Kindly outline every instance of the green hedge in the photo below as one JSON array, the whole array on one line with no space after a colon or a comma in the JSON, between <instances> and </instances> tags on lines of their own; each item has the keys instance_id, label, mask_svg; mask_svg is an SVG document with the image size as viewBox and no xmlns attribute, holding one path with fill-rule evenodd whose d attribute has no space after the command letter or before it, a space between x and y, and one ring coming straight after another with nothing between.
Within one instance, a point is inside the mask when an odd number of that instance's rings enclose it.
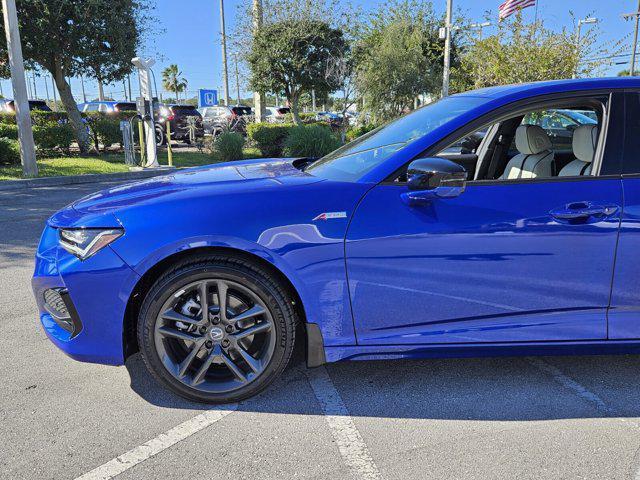
<instances>
[{"instance_id":1,"label":"green hedge","mask_svg":"<svg viewBox=\"0 0 640 480\"><path fill-rule=\"evenodd\" d=\"M92 118L88 121L89 129L97 149L99 150L99 145L102 144L105 149L116 143L121 144L123 140L122 133L120 129L120 119L109 117L102 116L104 117Z\"/></svg>"},{"instance_id":2,"label":"green hedge","mask_svg":"<svg viewBox=\"0 0 640 480\"><path fill-rule=\"evenodd\" d=\"M15 140L18 140L18 129L17 125L8 124L0 123L0 138L7 138Z\"/></svg>"},{"instance_id":3,"label":"green hedge","mask_svg":"<svg viewBox=\"0 0 640 480\"><path fill-rule=\"evenodd\" d=\"M236 132L224 132L214 137L209 142L207 148L210 154L215 160L223 162L238 160L243 159L243 149L245 141L244 137L240 134Z\"/></svg>"},{"instance_id":4,"label":"green hedge","mask_svg":"<svg viewBox=\"0 0 640 480\"><path fill-rule=\"evenodd\" d=\"M68 155L71 144L75 141L75 137L73 129L67 124L52 123L54 122L41 125L34 125L33 130L34 139L36 146L40 152L46 155L52 153L60 151Z\"/></svg>"},{"instance_id":5,"label":"green hedge","mask_svg":"<svg viewBox=\"0 0 640 480\"><path fill-rule=\"evenodd\" d=\"M298 157L319 158L331 152L340 147L341 143L328 126L318 125L303 126L305 125L292 128L285 142L284 154L289 157Z\"/></svg>"},{"instance_id":6,"label":"green hedge","mask_svg":"<svg viewBox=\"0 0 640 480\"><path fill-rule=\"evenodd\" d=\"M312 112L308 112L304 113L302 111L299 115L300 119L303 124L307 124L316 122L316 114ZM284 115L284 122L287 123L293 123L293 115L292 113L288 113Z\"/></svg>"},{"instance_id":7,"label":"green hedge","mask_svg":"<svg viewBox=\"0 0 640 480\"><path fill-rule=\"evenodd\" d=\"M377 128L377 125L370 124L361 125L356 127L350 128L346 133L346 138L347 142L352 141L361 136Z\"/></svg>"},{"instance_id":8,"label":"green hedge","mask_svg":"<svg viewBox=\"0 0 640 480\"><path fill-rule=\"evenodd\" d=\"M20 148L17 140L6 138L0 138L0 165L19 165L21 162Z\"/></svg>"},{"instance_id":9,"label":"green hedge","mask_svg":"<svg viewBox=\"0 0 640 480\"><path fill-rule=\"evenodd\" d=\"M291 124L255 123L251 123L247 125L247 134L250 139L260 151L264 157L278 157L282 156L285 141L291 130L295 125Z\"/></svg>"}]
</instances>

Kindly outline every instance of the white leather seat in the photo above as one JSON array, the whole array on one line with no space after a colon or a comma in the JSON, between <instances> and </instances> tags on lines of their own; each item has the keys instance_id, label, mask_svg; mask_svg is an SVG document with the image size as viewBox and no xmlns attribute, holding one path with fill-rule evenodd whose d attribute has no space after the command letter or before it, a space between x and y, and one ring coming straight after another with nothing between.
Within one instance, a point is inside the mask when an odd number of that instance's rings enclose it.
<instances>
[{"instance_id":1,"label":"white leather seat","mask_svg":"<svg viewBox=\"0 0 640 480\"><path fill-rule=\"evenodd\" d=\"M551 150L552 144L547 134L540 126L534 125L522 125L517 128L515 138L516 148L520 153L512 158L508 163L500 179L540 178L544 178L553 176L554 164L554 155Z\"/></svg>"},{"instance_id":2,"label":"white leather seat","mask_svg":"<svg viewBox=\"0 0 640 480\"><path fill-rule=\"evenodd\" d=\"M573 153L576 159L568 164L560 171L559 176L574 176L591 175L592 163L594 157L599 131L597 125L581 125L574 130L572 143Z\"/></svg>"}]
</instances>

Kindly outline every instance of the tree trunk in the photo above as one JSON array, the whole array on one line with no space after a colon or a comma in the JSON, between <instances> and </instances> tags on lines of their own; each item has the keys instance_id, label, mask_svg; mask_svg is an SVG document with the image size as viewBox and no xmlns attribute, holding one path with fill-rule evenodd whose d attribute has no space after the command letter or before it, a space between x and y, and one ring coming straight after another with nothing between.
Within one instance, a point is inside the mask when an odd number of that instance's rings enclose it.
<instances>
[{"instance_id":1,"label":"tree trunk","mask_svg":"<svg viewBox=\"0 0 640 480\"><path fill-rule=\"evenodd\" d=\"M290 104L293 118L294 124L299 126L302 125L302 122L299 115L299 97L297 93L293 93L288 100Z\"/></svg>"},{"instance_id":2,"label":"tree trunk","mask_svg":"<svg viewBox=\"0 0 640 480\"><path fill-rule=\"evenodd\" d=\"M55 71L51 72L54 78L58 90L60 94L60 98L65 108L70 123L73 129L79 146L80 152L84 154L88 152L90 147L90 140L88 132L71 91L71 89L65 77L63 69L56 63Z\"/></svg>"},{"instance_id":3,"label":"tree trunk","mask_svg":"<svg viewBox=\"0 0 640 480\"><path fill-rule=\"evenodd\" d=\"M98 78L97 80L99 92L99 99L100 101L104 101L105 99L104 91L104 87L101 79Z\"/></svg>"}]
</instances>

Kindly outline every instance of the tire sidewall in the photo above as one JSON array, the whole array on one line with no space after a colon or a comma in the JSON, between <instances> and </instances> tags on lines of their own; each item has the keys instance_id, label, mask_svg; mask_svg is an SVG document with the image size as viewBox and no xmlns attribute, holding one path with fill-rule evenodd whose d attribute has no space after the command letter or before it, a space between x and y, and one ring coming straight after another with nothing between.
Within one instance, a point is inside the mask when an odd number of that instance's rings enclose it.
<instances>
[{"instance_id":1,"label":"tire sidewall","mask_svg":"<svg viewBox=\"0 0 640 480\"><path fill-rule=\"evenodd\" d=\"M225 403L234 402L254 395L268 386L284 367L290 355L288 349L293 349L293 338L289 338L286 326L287 319L285 314L287 310L280 295L256 275L227 266L217 265L206 266L202 265L191 265L177 270L158 281L150 291L143 304L138 321L138 332L140 349L149 368L156 378L175 392L192 400L209 403ZM155 327L160 310L166 301L179 289L189 284L207 278L218 278L238 283L252 290L266 305L272 317L276 338L274 351L268 364L258 378L237 390L221 393L202 392L184 385L167 370L159 356L155 346Z\"/></svg>"}]
</instances>

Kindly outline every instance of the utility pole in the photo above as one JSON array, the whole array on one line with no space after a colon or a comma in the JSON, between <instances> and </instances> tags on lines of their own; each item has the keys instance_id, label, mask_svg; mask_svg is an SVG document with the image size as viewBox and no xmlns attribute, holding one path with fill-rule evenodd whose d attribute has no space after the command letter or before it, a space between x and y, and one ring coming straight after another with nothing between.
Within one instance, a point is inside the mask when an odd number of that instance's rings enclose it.
<instances>
[{"instance_id":1,"label":"utility pole","mask_svg":"<svg viewBox=\"0 0 640 480\"><path fill-rule=\"evenodd\" d=\"M36 71L32 72L33 90L33 99L37 99L38 98L36 82Z\"/></svg>"},{"instance_id":2,"label":"utility pole","mask_svg":"<svg viewBox=\"0 0 640 480\"><path fill-rule=\"evenodd\" d=\"M225 26L224 7L224 0L220 0L220 11L221 33L222 58L223 66L223 75L224 91L225 105L229 106L230 102L229 93L228 66L227 59L226 32Z\"/></svg>"},{"instance_id":3,"label":"utility pole","mask_svg":"<svg viewBox=\"0 0 640 480\"><path fill-rule=\"evenodd\" d=\"M317 108L316 103L316 96L315 89L312 89L311 93L312 99L312 111L315 112L316 112Z\"/></svg>"},{"instance_id":4,"label":"utility pole","mask_svg":"<svg viewBox=\"0 0 640 480\"><path fill-rule=\"evenodd\" d=\"M22 164L24 176L35 177L38 173L29 104L28 104L23 55L22 51L15 0L2 0L4 22L14 98Z\"/></svg>"},{"instance_id":5,"label":"utility pole","mask_svg":"<svg viewBox=\"0 0 640 480\"><path fill-rule=\"evenodd\" d=\"M46 77L45 76L44 87L45 85L46 97L48 103L50 101L50 97L49 93L48 84Z\"/></svg>"},{"instance_id":6,"label":"utility pole","mask_svg":"<svg viewBox=\"0 0 640 480\"><path fill-rule=\"evenodd\" d=\"M265 121L266 105L266 99L264 93L254 92L253 96L254 98L254 117L256 124ZM253 17L254 37L257 35L263 24L263 11L262 0L253 0Z\"/></svg>"},{"instance_id":7,"label":"utility pole","mask_svg":"<svg viewBox=\"0 0 640 480\"><path fill-rule=\"evenodd\" d=\"M445 97L449 95L450 67L451 34L452 27L451 23L452 19L452 7L453 0L447 0L446 22L445 29L445 41L444 62L442 95Z\"/></svg>"},{"instance_id":8,"label":"utility pole","mask_svg":"<svg viewBox=\"0 0 640 480\"><path fill-rule=\"evenodd\" d=\"M235 64L235 72L236 80L237 100L237 105L241 105L241 98L239 74L238 61L238 54L234 54Z\"/></svg>"},{"instance_id":9,"label":"utility pole","mask_svg":"<svg viewBox=\"0 0 640 480\"><path fill-rule=\"evenodd\" d=\"M128 75L127 76L128 93L128 97L129 101L132 101L133 99L131 85L131 78L130 74Z\"/></svg>"},{"instance_id":10,"label":"utility pole","mask_svg":"<svg viewBox=\"0 0 640 480\"><path fill-rule=\"evenodd\" d=\"M622 15L622 17L626 20L633 18L635 19L635 24L631 58L630 71L629 76L635 76L636 52L638 37L638 32L640 16L640 0L638 0L638 9L634 12Z\"/></svg>"}]
</instances>

